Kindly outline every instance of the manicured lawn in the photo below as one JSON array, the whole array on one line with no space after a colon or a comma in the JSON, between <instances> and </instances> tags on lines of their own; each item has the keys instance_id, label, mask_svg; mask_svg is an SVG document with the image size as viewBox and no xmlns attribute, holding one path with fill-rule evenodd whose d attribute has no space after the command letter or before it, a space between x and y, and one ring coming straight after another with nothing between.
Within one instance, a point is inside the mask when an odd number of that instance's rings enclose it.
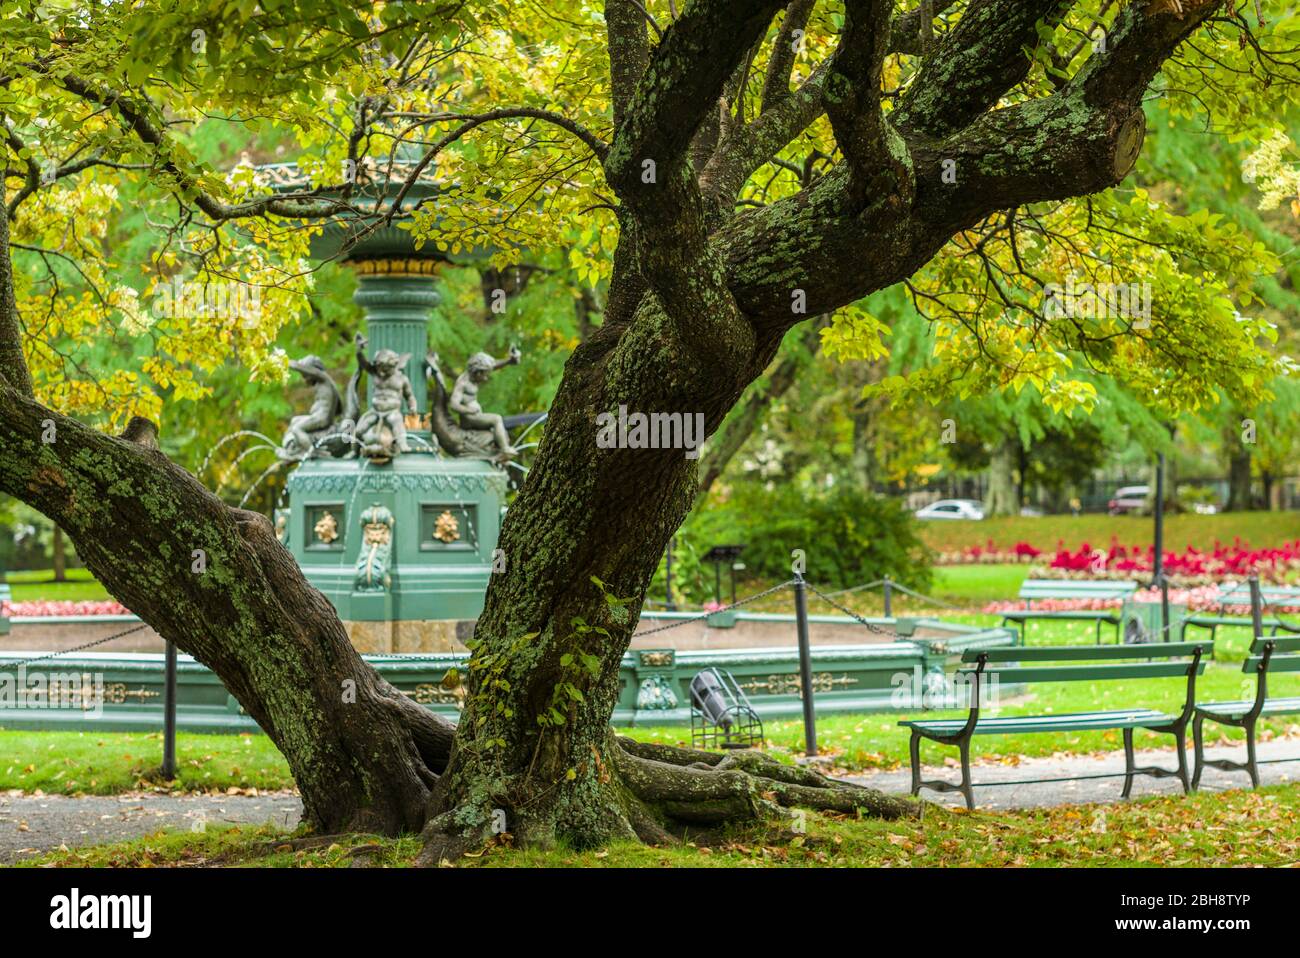
<instances>
[{"instance_id":1,"label":"manicured lawn","mask_svg":"<svg viewBox=\"0 0 1300 958\"><path fill-rule=\"evenodd\" d=\"M85 569L67 569L67 582L54 582L52 570L29 570L8 572L4 579L10 584L12 601L62 601L107 600L112 598L105 588Z\"/></svg>"},{"instance_id":2,"label":"manicured lawn","mask_svg":"<svg viewBox=\"0 0 1300 958\"><path fill-rule=\"evenodd\" d=\"M1190 866L1295 865L1300 859L1300 785L1286 785L1262 789L1152 798L1118 804L1065 806L1041 810L974 814L930 806L922 820L892 822L808 813L795 832L796 819L709 836L698 835L693 843L665 848L620 844L595 852L513 850L506 841L449 863L461 867L841 867ZM47 854L24 863L28 867L149 867L221 865L263 867L346 867L357 861L391 867L411 865L419 851L418 838L392 840L363 835L327 837L314 847L300 848L307 833L262 826L157 834L136 841Z\"/></svg>"},{"instance_id":3,"label":"manicured lawn","mask_svg":"<svg viewBox=\"0 0 1300 958\"><path fill-rule=\"evenodd\" d=\"M930 546L940 552L956 551L972 546L984 547L990 538L999 548L1009 548L1022 540L1046 552L1054 552L1060 540L1071 551L1084 542L1105 548L1115 535L1126 547L1134 544L1149 545L1153 540L1153 521L1151 517L1091 514L1079 516L996 517L978 521L934 520L917 522L921 537ZM1300 511L1282 512L1250 512L1212 515L1180 514L1166 517L1165 543L1168 549L1180 551L1189 545L1201 550L1211 549L1216 539L1229 544L1238 536L1251 547L1264 548L1300 538Z\"/></svg>"},{"instance_id":4,"label":"manicured lawn","mask_svg":"<svg viewBox=\"0 0 1300 958\"><path fill-rule=\"evenodd\" d=\"M162 733L39 732L0 730L0 791L11 789L63 794L111 794L142 788L167 787L179 790L223 790L230 788L282 789L294 787L284 759L265 735L177 735L178 776L174 783L163 783L156 772L162 759Z\"/></svg>"},{"instance_id":5,"label":"manicured lawn","mask_svg":"<svg viewBox=\"0 0 1300 958\"><path fill-rule=\"evenodd\" d=\"M1015 598L1030 569L1030 564L982 564L943 566L934 568L934 582L930 594L935 598L957 605L979 608L990 602L1011 600Z\"/></svg>"}]
</instances>

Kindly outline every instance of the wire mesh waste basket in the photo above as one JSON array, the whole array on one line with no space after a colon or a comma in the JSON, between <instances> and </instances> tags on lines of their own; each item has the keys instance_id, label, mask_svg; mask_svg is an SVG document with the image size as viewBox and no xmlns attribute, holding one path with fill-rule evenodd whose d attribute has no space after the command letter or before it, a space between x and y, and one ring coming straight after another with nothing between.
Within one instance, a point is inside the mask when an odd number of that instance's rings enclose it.
<instances>
[{"instance_id":1,"label":"wire mesh waste basket","mask_svg":"<svg viewBox=\"0 0 1300 958\"><path fill-rule=\"evenodd\" d=\"M763 729L761 720L731 674L715 667L703 670L692 679L689 687L691 704L692 732L692 745L697 748L741 749L761 746L763 739Z\"/></svg>"}]
</instances>

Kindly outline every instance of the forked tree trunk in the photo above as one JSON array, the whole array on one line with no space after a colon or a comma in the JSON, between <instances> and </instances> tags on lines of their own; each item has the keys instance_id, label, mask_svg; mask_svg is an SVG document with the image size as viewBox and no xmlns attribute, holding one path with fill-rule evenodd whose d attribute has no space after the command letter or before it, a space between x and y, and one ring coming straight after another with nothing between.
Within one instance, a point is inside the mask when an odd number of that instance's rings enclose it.
<instances>
[{"instance_id":1,"label":"forked tree trunk","mask_svg":"<svg viewBox=\"0 0 1300 958\"><path fill-rule=\"evenodd\" d=\"M554 404L540 455L504 523L501 541L508 571L495 579L476 629L467 700L451 764L437 784L428 835L432 858L491 833L494 821L528 843L544 845L559 839L582 848L618 838L660 839L675 824L709 824L756 817L780 804L833 803L825 807L859 807L887 815L911 814L915 805L866 790L839 788L812 772L777 773L798 781L773 781L770 761L747 757L758 777L718 763L720 757L620 747L609 724L619 691L619 671L644 595L665 546L697 494L696 462L678 449L597 449L597 414L633 400L632 412L702 412L711 430L740 393L746 381L705 365L677 343L667 323L653 321L654 302L647 299L621 342L607 326L575 351ZM763 369L776 341L764 346L748 375Z\"/></svg>"}]
</instances>

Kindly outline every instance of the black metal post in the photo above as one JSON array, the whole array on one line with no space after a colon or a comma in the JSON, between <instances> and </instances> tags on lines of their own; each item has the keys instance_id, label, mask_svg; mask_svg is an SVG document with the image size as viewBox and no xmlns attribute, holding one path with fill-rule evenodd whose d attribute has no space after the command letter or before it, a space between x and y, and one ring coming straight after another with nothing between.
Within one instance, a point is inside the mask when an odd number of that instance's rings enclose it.
<instances>
[{"instance_id":1,"label":"black metal post","mask_svg":"<svg viewBox=\"0 0 1300 958\"><path fill-rule=\"evenodd\" d=\"M1168 579L1165 575L1161 574L1160 579L1162 615L1161 621L1162 625L1163 640L1166 642L1170 641L1170 619L1169 586Z\"/></svg>"},{"instance_id":2,"label":"black metal post","mask_svg":"<svg viewBox=\"0 0 1300 958\"><path fill-rule=\"evenodd\" d=\"M1165 456L1163 452L1158 454L1156 477L1156 487L1154 509L1154 548L1153 581L1158 582L1163 578L1163 544Z\"/></svg>"},{"instance_id":3,"label":"black metal post","mask_svg":"<svg viewBox=\"0 0 1300 958\"><path fill-rule=\"evenodd\" d=\"M1262 601L1258 576L1252 575L1249 580L1253 637L1257 640L1263 637L1262 608Z\"/></svg>"},{"instance_id":4,"label":"black metal post","mask_svg":"<svg viewBox=\"0 0 1300 958\"><path fill-rule=\"evenodd\" d=\"M734 606L736 602L736 563L732 562L730 566L730 604Z\"/></svg>"},{"instance_id":5,"label":"black metal post","mask_svg":"<svg viewBox=\"0 0 1300 958\"><path fill-rule=\"evenodd\" d=\"M883 589L884 617L892 617L892 580L887 574L883 580Z\"/></svg>"},{"instance_id":6,"label":"black metal post","mask_svg":"<svg viewBox=\"0 0 1300 958\"><path fill-rule=\"evenodd\" d=\"M175 644L168 640L165 652L165 688L163 757L161 771L165 780L175 779L176 771L176 700L177 678L177 653Z\"/></svg>"},{"instance_id":7,"label":"black metal post","mask_svg":"<svg viewBox=\"0 0 1300 958\"><path fill-rule=\"evenodd\" d=\"M794 577L794 585L800 669L803 718L805 730L805 755L810 758L817 756L817 748L815 724L815 711L813 699L812 673L807 610L806 585L801 574L795 572Z\"/></svg>"},{"instance_id":8,"label":"black metal post","mask_svg":"<svg viewBox=\"0 0 1300 958\"><path fill-rule=\"evenodd\" d=\"M715 601L720 606L722 605L721 598L721 562L715 562Z\"/></svg>"},{"instance_id":9,"label":"black metal post","mask_svg":"<svg viewBox=\"0 0 1300 958\"><path fill-rule=\"evenodd\" d=\"M676 607L673 599L672 586L672 559L673 545L675 541L675 535L670 538L667 545L666 556L665 577L666 599L665 607L667 611L676 611Z\"/></svg>"}]
</instances>

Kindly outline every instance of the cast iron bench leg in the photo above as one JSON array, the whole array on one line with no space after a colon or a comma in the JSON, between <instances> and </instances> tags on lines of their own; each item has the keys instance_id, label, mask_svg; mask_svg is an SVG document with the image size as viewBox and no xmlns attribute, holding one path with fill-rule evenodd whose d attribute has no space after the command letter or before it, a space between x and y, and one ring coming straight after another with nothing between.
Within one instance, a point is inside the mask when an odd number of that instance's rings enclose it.
<instances>
[{"instance_id":1,"label":"cast iron bench leg","mask_svg":"<svg viewBox=\"0 0 1300 958\"><path fill-rule=\"evenodd\" d=\"M1255 720L1250 720L1246 725L1245 729L1247 738L1247 768L1254 788L1259 788L1260 782L1256 750Z\"/></svg>"},{"instance_id":2,"label":"cast iron bench leg","mask_svg":"<svg viewBox=\"0 0 1300 958\"><path fill-rule=\"evenodd\" d=\"M1193 791L1198 789L1205 765L1203 730L1204 716L1198 713L1193 722L1193 733L1195 765L1191 785Z\"/></svg>"},{"instance_id":3,"label":"cast iron bench leg","mask_svg":"<svg viewBox=\"0 0 1300 958\"><path fill-rule=\"evenodd\" d=\"M1188 774L1188 767L1186 751L1186 727L1181 727L1174 733L1175 737L1178 759L1178 768L1177 775L1183 787L1185 795L1191 793L1192 789Z\"/></svg>"},{"instance_id":4,"label":"cast iron bench leg","mask_svg":"<svg viewBox=\"0 0 1300 958\"><path fill-rule=\"evenodd\" d=\"M920 746L921 735L918 730L913 728L910 743L911 773L911 796L918 796L921 785Z\"/></svg>"},{"instance_id":5,"label":"cast iron bench leg","mask_svg":"<svg viewBox=\"0 0 1300 958\"><path fill-rule=\"evenodd\" d=\"M1130 795L1135 771L1135 759L1133 741L1133 729L1127 727L1123 732L1126 765L1125 780L1121 798L1128 799Z\"/></svg>"},{"instance_id":6,"label":"cast iron bench leg","mask_svg":"<svg viewBox=\"0 0 1300 958\"><path fill-rule=\"evenodd\" d=\"M970 760L970 739L968 737L960 743L960 752L962 771L962 783L961 790L964 796L968 810L974 811L973 789L971 781Z\"/></svg>"}]
</instances>

